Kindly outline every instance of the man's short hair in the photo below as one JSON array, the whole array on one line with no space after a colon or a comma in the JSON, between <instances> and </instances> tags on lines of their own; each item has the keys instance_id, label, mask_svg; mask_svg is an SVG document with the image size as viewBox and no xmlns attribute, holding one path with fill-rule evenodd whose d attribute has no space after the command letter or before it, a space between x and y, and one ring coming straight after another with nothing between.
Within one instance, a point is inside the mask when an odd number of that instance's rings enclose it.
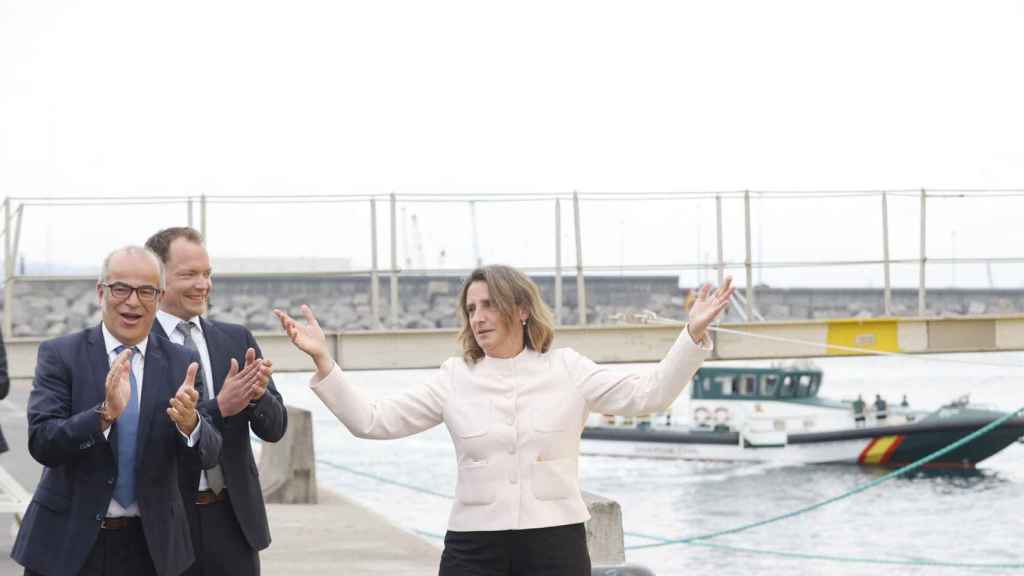
<instances>
[{"instance_id":1,"label":"man's short hair","mask_svg":"<svg viewBox=\"0 0 1024 576\"><path fill-rule=\"evenodd\" d=\"M152 250L147 247L129 245L115 250L108 254L103 261L100 274L99 283L106 283L109 277L110 267L110 262L115 256L122 255L144 254L153 259L157 266L159 271L159 287L162 291L165 287L165 269L164 264L160 257Z\"/></svg>"},{"instance_id":2,"label":"man's short hair","mask_svg":"<svg viewBox=\"0 0 1024 576\"><path fill-rule=\"evenodd\" d=\"M145 246L157 255L164 264L168 263L170 247L174 240L179 238L183 238L200 245L204 245L204 240L202 234L193 228L187 227L171 227L161 230L153 235L146 241Z\"/></svg>"}]
</instances>

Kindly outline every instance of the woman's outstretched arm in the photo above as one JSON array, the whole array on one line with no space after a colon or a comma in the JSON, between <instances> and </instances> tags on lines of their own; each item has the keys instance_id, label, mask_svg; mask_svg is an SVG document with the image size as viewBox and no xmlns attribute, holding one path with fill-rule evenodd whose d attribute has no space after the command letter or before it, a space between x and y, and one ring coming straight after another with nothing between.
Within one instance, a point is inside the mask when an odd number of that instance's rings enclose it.
<instances>
[{"instance_id":1,"label":"woman's outstretched arm","mask_svg":"<svg viewBox=\"0 0 1024 576\"><path fill-rule=\"evenodd\" d=\"M357 437L379 439L400 438L428 429L442 422L444 409L450 382L448 362L426 383L399 394L381 398L373 398L352 382L330 356L324 333L310 308L304 304L300 309L307 322L303 326L279 309L274 311L293 344L312 358L318 371L311 381L311 389L349 430Z\"/></svg>"},{"instance_id":2,"label":"woman's outstretched arm","mask_svg":"<svg viewBox=\"0 0 1024 576\"><path fill-rule=\"evenodd\" d=\"M723 285L712 293L708 285L703 287L689 312L689 323L660 363L645 373L626 373L604 367L570 349L563 350L562 355L571 378L591 411L609 414L636 415L651 413L666 409L685 388L711 350L711 343L706 330L728 305L734 289L731 285L731 277L727 277Z\"/></svg>"}]
</instances>

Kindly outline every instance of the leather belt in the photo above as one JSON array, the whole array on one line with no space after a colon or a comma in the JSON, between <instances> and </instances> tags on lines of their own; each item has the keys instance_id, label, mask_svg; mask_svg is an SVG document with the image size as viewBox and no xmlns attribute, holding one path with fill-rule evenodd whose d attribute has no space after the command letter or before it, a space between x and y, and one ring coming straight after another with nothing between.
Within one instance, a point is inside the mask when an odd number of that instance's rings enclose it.
<instances>
[{"instance_id":1,"label":"leather belt","mask_svg":"<svg viewBox=\"0 0 1024 576\"><path fill-rule=\"evenodd\" d=\"M127 517L105 517L101 522L100 529L109 530L120 530L130 528L136 528L141 526L141 518L133 516L129 516Z\"/></svg>"},{"instance_id":2,"label":"leather belt","mask_svg":"<svg viewBox=\"0 0 1024 576\"><path fill-rule=\"evenodd\" d=\"M211 504L225 500L227 496L227 490L221 490L218 494L210 490L198 491L195 501L196 505L206 505Z\"/></svg>"}]
</instances>

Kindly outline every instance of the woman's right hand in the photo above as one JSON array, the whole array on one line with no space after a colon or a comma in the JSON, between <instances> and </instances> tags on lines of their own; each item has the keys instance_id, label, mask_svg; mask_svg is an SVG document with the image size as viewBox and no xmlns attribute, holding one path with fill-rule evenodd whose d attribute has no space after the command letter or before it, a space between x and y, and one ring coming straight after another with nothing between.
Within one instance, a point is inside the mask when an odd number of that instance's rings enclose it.
<instances>
[{"instance_id":1,"label":"woman's right hand","mask_svg":"<svg viewBox=\"0 0 1024 576\"><path fill-rule=\"evenodd\" d=\"M311 309L306 305L301 305L300 310L306 321L306 325L302 326L282 310L274 309L273 313L280 320L282 327L294 345L312 358L317 366L318 375L325 377L333 368L333 361L328 353L325 335Z\"/></svg>"}]
</instances>

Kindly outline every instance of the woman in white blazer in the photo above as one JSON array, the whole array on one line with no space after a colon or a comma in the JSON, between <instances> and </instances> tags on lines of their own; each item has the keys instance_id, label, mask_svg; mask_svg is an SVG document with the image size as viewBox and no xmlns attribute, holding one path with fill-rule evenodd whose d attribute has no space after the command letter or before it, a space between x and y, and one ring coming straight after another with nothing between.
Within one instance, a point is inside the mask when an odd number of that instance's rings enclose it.
<instances>
[{"instance_id":1,"label":"woman in white blazer","mask_svg":"<svg viewBox=\"0 0 1024 576\"><path fill-rule=\"evenodd\" d=\"M313 358L317 369L310 388L351 432L360 438L385 439L405 437L445 422L456 448L458 471L456 498L449 520L439 575L445 575L590 576L591 570L583 522L590 519L578 485L578 457L581 432L590 412L638 416L663 410L681 393L712 348L705 330L726 307L733 291L730 278L714 294L705 285L689 312L689 322L662 361L644 374L624 374L604 368L569 348L552 349L553 318L536 285L524 274L508 266L488 266L476 269L464 283L459 303L463 357L447 359L430 380L403 394L373 401L330 357L323 332L309 307L301 307L306 323L301 325L279 309L274 311L293 343Z\"/></svg>"}]
</instances>

